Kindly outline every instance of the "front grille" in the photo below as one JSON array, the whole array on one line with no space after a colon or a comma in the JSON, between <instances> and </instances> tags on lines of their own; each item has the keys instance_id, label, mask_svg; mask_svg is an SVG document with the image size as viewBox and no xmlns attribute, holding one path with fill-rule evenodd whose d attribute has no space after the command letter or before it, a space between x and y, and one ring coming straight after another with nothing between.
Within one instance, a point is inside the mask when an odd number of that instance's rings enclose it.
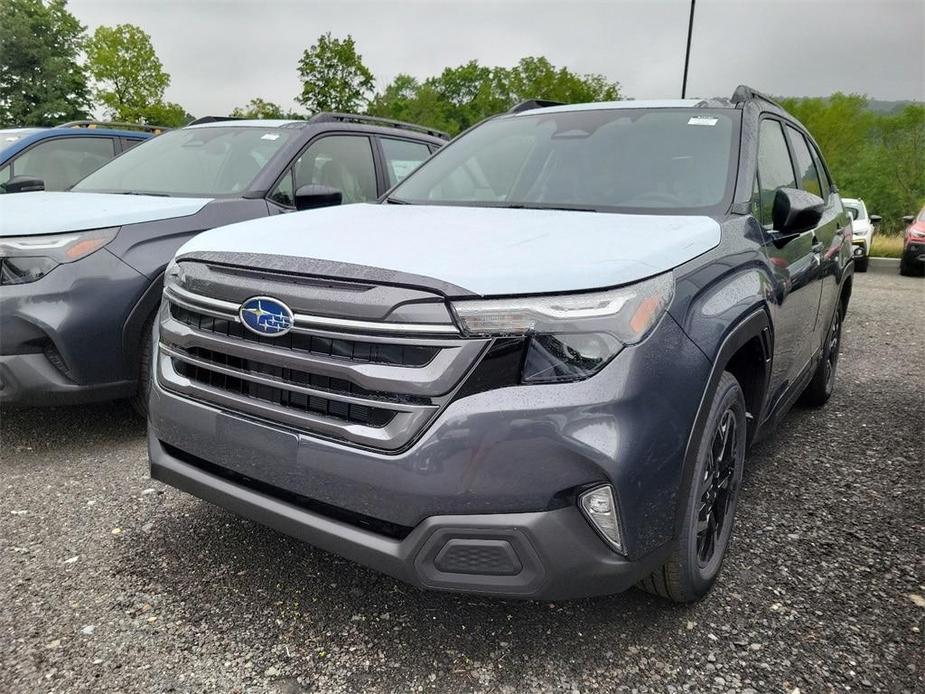
<instances>
[{"instance_id":1,"label":"front grille","mask_svg":"<svg viewBox=\"0 0 925 694\"><path fill-rule=\"evenodd\" d=\"M239 339L276 346L308 353L335 357L363 363L373 363L415 367L428 365L439 349L416 345L371 343L353 339L335 339L330 337L291 332L279 338L268 338L257 335L245 329L241 323L233 319L219 318L199 313L172 303L171 314L177 320L196 329Z\"/></svg>"},{"instance_id":2,"label":"front grille","mask_svg":"<svg viewBox=\"0 0 925 694\"><path fill-rule=\"evenodd\" d=\"M179 359L174 359L174 367L177 373L194 381L216 389L238 394L243 397L258 399L300 412L312 413L348 422L362 424L373 427L383 427L393 419L395 412L372 407L331 400L323 397L314 396L284 388L257 383L185 362Z\"/></svg>"},{"instance_id":3,"label":"front grille","mask_svg":"<svg viewBox=\"0 0 925 694\"><path fill-rule=\"evenodd\" d=\"M161 316L157 376L161 387L192 399L312 435L394 453L409 445L448 402L487 346L488 340L468 340L457 336L420 336L421 327L347 320L352 331L309 328L297 313L292 331L278 338L253 334L238 321L238 304L172 288L169 281L165 289L165 307ZM433 333L447 334L447 325L438 325Z\"/></svg>"}]
</instances>

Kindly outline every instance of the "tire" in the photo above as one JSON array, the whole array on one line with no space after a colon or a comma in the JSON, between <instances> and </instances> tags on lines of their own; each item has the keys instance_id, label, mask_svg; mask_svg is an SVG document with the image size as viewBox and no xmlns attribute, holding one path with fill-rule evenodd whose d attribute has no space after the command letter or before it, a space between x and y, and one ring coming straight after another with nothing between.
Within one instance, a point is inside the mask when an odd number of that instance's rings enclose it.
<instances>
[{"instance_id":1,"label":"tire","mask_svg":"<svg viewBox=\"0 0 925 694\"><path fill-rule=\"evenodd\" d=\"M855 258L854 263L855 272L864 273L868 271L869 261L869 255L864 256L859 258Z\"/></svg>"},{"instance_id":2,"label":"tire","mask_svg":"<svg viewBox=\"0 0 925 694\"><path fill-rule=\"evenodd\" d=\"M925 265L916 266L915 262L907 260L904 256L900 261L900 274L904 276L919 276L925 274Z\"/></svg>"},{"instance_id":3,"label":"tire","mask_svg":"<svg viewBox=\"0 0 925 694\"><path fill-rule=\"evenodd\" d=\"M816 407L824 406L834 391L837 368L839 358L844 314L843 302L839 299L828 330L821 359L811 380L801 396L801 403Z\"/></svg>"},{"instance_id":4,"label":"tire","mask_svg":"<svg viewBox=\"0 0 925 694\"><path fill-rule=\"evenodd\" d=\"M146 419L148 411L148 397L150 393L150 380L152 376L153 349L154 343L154 322L157 314L156 310L147 320L143 326L141 336L142 340L139 363L139 381L136 393L131 400L132 406L141 417Z\"/></svg>"},{"instance_id":5,"label":"tire","mask_svg":"<svg viewBox=\"0 0 925 694\"><path fill-rule=\"evenodd\" d=\"M714 395L705 427L698 444L695 470L685 502L683 523L671 553L665 564L640 583L639 588L678 603L689 603L699 600L709 592L719 573L731 536L744 465L747 420L744 394L736 378L724 371Z\"/></svg>"}]
</instances>

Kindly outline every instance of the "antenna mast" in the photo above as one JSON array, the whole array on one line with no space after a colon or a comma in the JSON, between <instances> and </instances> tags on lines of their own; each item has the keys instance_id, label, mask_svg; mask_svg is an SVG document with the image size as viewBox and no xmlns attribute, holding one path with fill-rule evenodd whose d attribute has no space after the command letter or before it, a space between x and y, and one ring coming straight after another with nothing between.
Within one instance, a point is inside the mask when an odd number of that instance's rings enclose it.
<instances>
[{"instance_id":1,"label":"antenna mast","mask_svg":"<svg viewBox=\"0 0 925 694\"><path fill-rule=\"evenodd\" d=\"M686 92L691 43L694 18L695 4L696 0L691 0L690 14L689 21L685 59L683 77L681 96L682 99L686 98Z\"/></svg>"}]
</instances>

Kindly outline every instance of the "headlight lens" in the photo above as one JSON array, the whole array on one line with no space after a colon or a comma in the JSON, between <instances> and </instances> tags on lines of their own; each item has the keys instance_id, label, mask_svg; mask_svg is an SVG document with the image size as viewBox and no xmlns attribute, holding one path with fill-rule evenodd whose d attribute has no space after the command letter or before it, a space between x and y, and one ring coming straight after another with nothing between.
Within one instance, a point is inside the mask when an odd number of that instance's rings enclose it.
<instances>
[{"instance_id":1,"label":"headlight lens","mask_svg":"<svg viewBox=\"0 0 925 694\"><path fill-rule=\"evenodd\" d=\"M453 307L463 332L470 336L498 336L527 335L531 337L521 376L523 383L548 383L579 380L589 377L605 366L624 346L638 343L650 332L664 313L673 297L674 279L670 272L632 285L608 291L555 296L454 302Z\"/></svg>"},{"instance_id":2,"label":"headlight lens","mask_svg":"<svg viewBox=\"0 0 925 694\"><path fill-rule=\"evenodd\" d=\"M78 232L40 236L0 238L0 285L22 284L36 281L50 272L59 264L73 262L89 255L103 247L113 239L118 231L117 227Z\"/></svg>"}]
</instances>

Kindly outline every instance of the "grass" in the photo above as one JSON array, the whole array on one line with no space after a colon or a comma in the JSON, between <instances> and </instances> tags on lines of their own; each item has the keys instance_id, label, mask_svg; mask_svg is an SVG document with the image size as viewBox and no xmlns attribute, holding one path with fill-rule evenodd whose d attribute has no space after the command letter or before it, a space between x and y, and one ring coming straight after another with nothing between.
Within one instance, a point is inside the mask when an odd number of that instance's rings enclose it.
<instances>
[{"instance_id":1,"label":"grass","mask_svg":"<svg viewBox=\"0 0 925 694\"><path fill-rule=\"evenodd\" d=\"M901 256L903 247L903 236L899 235L890 235L876 234L873 239L870 252L870 256L875 257L881 257L898 258Z\"/></svg>"}]
</instances>

